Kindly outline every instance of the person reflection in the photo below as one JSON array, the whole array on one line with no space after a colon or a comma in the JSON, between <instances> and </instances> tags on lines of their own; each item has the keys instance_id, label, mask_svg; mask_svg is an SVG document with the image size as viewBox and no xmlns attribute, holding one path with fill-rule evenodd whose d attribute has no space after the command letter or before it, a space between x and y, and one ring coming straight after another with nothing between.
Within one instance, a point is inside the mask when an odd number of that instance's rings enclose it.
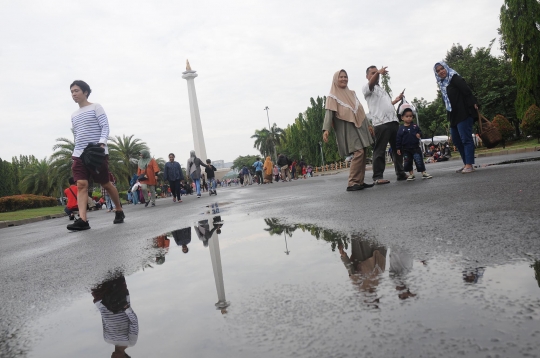
<instances>
[{"instance_id":1,"label":"person reflection","mask_svg":"<svg viewBox=\"0 0 540 358\"><path fill-rule=\"evenodd\" d=\"M115 346L115 351L111 354L111 358L120 358L131 357L124 351L129 347L133 347L137 342L139 332L138 319L130 304L130 297L125 278L122 273L116 273L115 277L104 281L90 290L93 297L93 301L100 313L102 317L103 337L106 342Z\"/></svg>"},{"instance_id":2,"label":"person reflection","mask_svg":"<svg viewBox=\"0 0 540 358\"><path fill-rule=\"evenodd\" d=\"M362 240L354 235L351 239L351 257L345 252L341 243L338 244L338 249L340 253L341 259L346 268L353 283L358 286L360 290L366 293L369 298L368 304L378 302L379 300L376 295L376 289L379 283L380 275L385 271L386 261L386 248L382 246Z\"/></svg>"},{"instance_id":3,"label":"person reflection","mask_svg":"<svg viewBox=\"0 0 540 358\"><path fill-rule=\"evenodd\" d=\"M462 271L462 275L463 279L466 283L472 284L476 284L484 274L485 268L483 267L478 267L476 268L470 268Z\"/></svg>"},{"instance_id":4,"label":"person reflection","mask_svg":"<svg viewBox=\"0 0 540 358\"><path fill-rule=\"evenodd\" d=\"M158 251L156 255L156 264L158 265L162 265L165 261L165 256L168 252L170 244L170 240L166 235L162 235L155 238L154 239L154 248L158 248Z\"/></svg>"},{"instance_id":5,"label":"person reflection","mask_svg":"<svg viewBox=\"0 0 540 358\"><path fill-rule=\"evenodd\" d=\"M390 273L390 277L394 279L396 283L396 289L398 292L398 297L403 300L411 297L415 297L417 294L411 293L405 281L405 277L407 273L411 271L413 267L413 256L408 250L401 248L396 247L392 247L389 255L390 263L389 271Z\"/></svg>"},{"instance_id":6,"label":"person reflection","mask_svg":"<svg viewBox=\"0 0 540 358\"><path fill-rule=\"evenodd\" d=\"M191 229L192 228L189 227L178 230L172 231L172 235L177 245L182 247L182 251L186 254L190 251L187 245L191 242Z\"/></svg>"},{"instance_id":7,"label":"person reflection","mask_svg":"<svg viewBox=\"0 0 540 358\"><path fill-rule=\"evenodd\" d=\"M217 229L217 233L220 234L222 225L220 215L213 218L213 226L212 230L207 219L199 221L197 225L194 228L197 235L202 242L204 247L208 247L208 241L212 236Z\"/></svg>"}]
</instances>

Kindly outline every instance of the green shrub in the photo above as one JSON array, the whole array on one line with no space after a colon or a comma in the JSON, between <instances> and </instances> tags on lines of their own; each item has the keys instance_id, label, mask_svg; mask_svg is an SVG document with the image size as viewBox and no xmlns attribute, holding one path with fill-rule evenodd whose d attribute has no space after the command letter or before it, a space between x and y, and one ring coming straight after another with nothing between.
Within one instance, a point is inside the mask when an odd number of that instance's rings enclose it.
<instances>
[{"instance_id":1,"label":"green shrub","mask_svg":"<svg viewBox=\"0 0 540 358\"><path fill-rule=\"evenodd\" d=\"M24 194L22 195L8 196L0 198L0 212L10 212L20 210L36 208L49 207L57 206L58 202L55 198L30 194Z\"/></svg>"},{"instance_id":2,"label":"green shrub","mask_svg":"<svg viewBox=\"0 0 540 358\"><path fill-rule=\"evenodd\" d=\"M526 112L522 121L521 127L525 135L529 135L535 137L540 143L540 109L537 105L532 105Z\"/></svg>"},{"instance_id":3,"label":"green shrub","mask_svg":"<svg viewBox=\"0 0 540 358\"><path fill-rule=\"evenodd\" d=\"M512 138L514 133L514 129L510 122L509 122L507 118L502 115L499 114L494 117L492 124L497 127L504 141Z\"/></svg>"}]
</instances>

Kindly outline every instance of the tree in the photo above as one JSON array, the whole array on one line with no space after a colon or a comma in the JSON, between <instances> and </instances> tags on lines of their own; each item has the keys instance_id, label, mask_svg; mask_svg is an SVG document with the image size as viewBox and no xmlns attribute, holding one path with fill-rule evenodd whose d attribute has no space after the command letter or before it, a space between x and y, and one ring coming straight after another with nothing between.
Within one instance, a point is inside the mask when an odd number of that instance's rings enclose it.
<instances>
[{"instance_id":1,"label":"tree","mask_svg":"<svg viewBox=\"0 0 540 358\"><path fill-rule=\"evenodd\" d=\"M392 91L390 85L390 76L388 73L381 75L381 87L387 92L390 97L392 97Z\"/></svg>"},{"instance_id":2,"label":"tree","mask_svg":"<svg viewBox=\"0 0 540 358\"><path fill-rule=\"evenodd\" d=\"M249 168L252 168L253 163L254 163L259 156L252 155L248 155L246 156L240 156L236 158L233 162L233 167L232 165L231 169L241 169L244 165Z\"/></svg>"},{"instance_id":3,"label":"tree","mask_svg":"<svg viewBox=\"0 0 540 358\"><path fill-rule=\"evenodd\" d=\"M260 130L255 130L255 134L250 138L255 138L254 148L258 149L263 157L270 156L274 156L274 149L281 143L281 139L283 135L283 130L274 123L270 129L270 130L264 128ZM277 161L277 158L274 158L274 161Z\"/></svg>"},{"instance_id":4,"label":"tree","mask_svg":"<svg viewBox=\"0 0 540 358\"><path fill-rule=\"evenodd\" d=\"M500 29L502 48L507 52L508 56L511 60L512 71L516 79L517 87L517 96L515 102L515 108L518 118L522 118L529 107L534 104L540 105L540 3L536 0L505 0L500 12Z\"/></svg>"},{"instance_id":5,"label":"tree","mask_svg":"<svg viewBox=\"0 0 540 358\"><path fill-rule=\"evenodd\" d=\"M502 145L503 143L503 148L505 148L505 141L512 138L514 133L514 129L510 122L502 115L496 115L493 120L492 124L497 127L497 128L501 134L503 140Z\"/></svg>"},{"instance_id":6,"label":"tree","mask_svg":"<svg viewBox=\"0 0 540 358\"><path fill-rule=\"evenodd\" d=\"M22 193L48 196L52 196L53 190L52 182L49 178L51 164L51 160L46 157L41 160L36 159L35 157L31 156L31 162L22 172L23 178L19 185Z\"/></svg>"},{"instance_id":7,"label":"tree","mask_svg":"<svg viewBox=\"0 0 540 358\"><path fill-rule=\"evenodd\" d=\"M0 159L0 197L6 196L15 195L19 193L17 186L17 168L11 163L4 160Z\"/></svg>"},{"instance_id":8,"label":"tree","mask_svg":"<svg viewBox=\"0 0 540 358\"><path fill-rule=\"evenodd\" d=\"M130 177L137 171L137 165L139 158L139 152L142 150L147 150L149 149L146 143L137 138L133 138L134 135L127 136L123 134L121 138L120 136L108 137L111 142L108 146L109 148L109 160L110 170L117 176L117 185L128 187Z\"/></svg>"},{"instance_id":9,"label":"tree","mask_svg":"<svg viewBox=\"0 0 540 358\"><path fill-rule=\"evenodd\" d=\"M522 124L522 130L526 135L530 135L537 138L540 144L540 109L537 105L532 105L526 112L523 119Z\"/></svg>"},{"instance_id":10,"label":"tree","mask_svg":"<svg viewBox=\"0 0 540 358\"><path fill-rule=\"evenodd\" d=\"M52 148L54 152L50 158L51 162L50 167L51 178L54 186L59 187L60 191L64 187L68 185L68 180L72 173L71 169L73 161L72 156L75 145L73 141L63 137L56 139L57 143Z\"/></svg>"},{"instance_id":11,"label":"tree","mask_svg":"<svg viewBox=\"0 0 540 358\"><path fill-rule=\"evenodd\" d=\"M446 135L448 134L446 129L448 125L446 110L439 90L437 99L432 102L428 102L423 98L415 98L411 101L417 111L420 128L422 129L423 137L433 139L434 136L439 135Z\"/></svg>"}]
</instances>

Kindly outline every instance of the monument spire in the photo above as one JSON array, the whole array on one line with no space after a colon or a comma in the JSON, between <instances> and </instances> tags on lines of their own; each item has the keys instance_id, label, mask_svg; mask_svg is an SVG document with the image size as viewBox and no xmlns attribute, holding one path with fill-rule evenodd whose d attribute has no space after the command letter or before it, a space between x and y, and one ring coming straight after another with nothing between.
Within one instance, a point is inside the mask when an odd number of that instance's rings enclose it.
<instances>
[{"instance_id":1,"label":"monument spire","mask_svg":"<svg viewBox=\"0 0 540 358\"><path fill-rule=\"evenodd\" d=\"M187 80L189 102L193 136L194 144L194 149L197 155L202 161L206 161L207 157L206 150L202 128L196 92L195 88L194 79L198 76L196 71L192 70L188 60L186 60L186 71L183 72L182 78Z\"/></svg>"}]
</instances>

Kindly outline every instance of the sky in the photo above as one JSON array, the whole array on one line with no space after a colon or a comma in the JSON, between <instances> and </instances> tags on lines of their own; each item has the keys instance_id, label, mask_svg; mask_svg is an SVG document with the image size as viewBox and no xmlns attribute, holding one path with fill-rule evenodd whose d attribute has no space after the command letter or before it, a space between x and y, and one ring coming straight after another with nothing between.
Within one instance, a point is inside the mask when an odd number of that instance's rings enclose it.
<instances>
[{"instance_id":1,"label":"sky","mask_svg":"<svg viewBox=\"0 0 540 358\"><path fill-rule=\"evenodd\" d=\"M258 154L251 138L255 130L269 127L264 107L269 106L270 122L284 128L310 105L309 98L328 95L334 72L344 68L349 73L349 88L356 91L368 113L361 89L366 82L365 70L369 65L388 66L395 96L406 87L406 98L423 97L430 102L436 98L436 85L432 69L435 62L443 58L454 43L483 47L496 38L493 53L499 55L498 41L499 13L503 0L494 0L326 1L257 1L185 1L181 0L123 1L0 0L0 129L3 139L0 143L0 158L10 161L12 156L33 154L40 159L50 155L58 137L72 138L70 115L79 108L70 97L69 85L77 78L86 81L93 89L88 101L101 104L107 113L112 136L133 135L147 143L153 156L165 158L172 151L181 163L186 162L193 145L187 83L182 77L187 58L198 75L195 83L207 154L212 160L232 161L240 155Z\"/></svg>"}]
</instances>

